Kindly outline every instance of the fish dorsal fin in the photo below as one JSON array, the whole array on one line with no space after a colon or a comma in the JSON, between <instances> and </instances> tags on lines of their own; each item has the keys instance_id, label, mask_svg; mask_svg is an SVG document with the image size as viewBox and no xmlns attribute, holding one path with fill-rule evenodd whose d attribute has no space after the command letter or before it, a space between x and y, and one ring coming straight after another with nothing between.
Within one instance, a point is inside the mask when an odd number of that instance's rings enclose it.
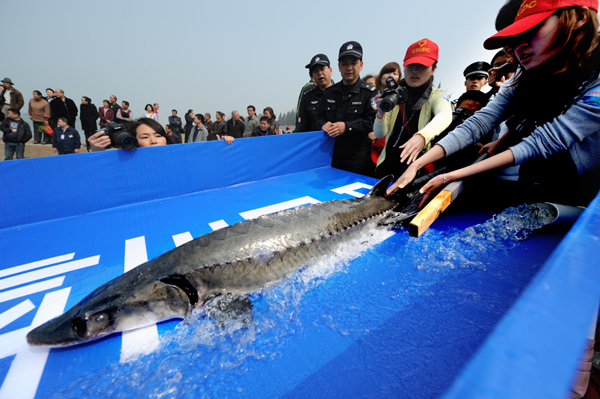
<instances>
[{"instance_id":1,"label":"fish dorsal fin","mask_svg":"<svg viewBox=\"0 0 600 399\"><path fill-rule=\"evenodd\" d=\"M375 185L365 197L384 197L386 196L386 192L387 190L394 178L393 175L388 175L383 178L377 183Z\"/></svg>"}]
</instances>

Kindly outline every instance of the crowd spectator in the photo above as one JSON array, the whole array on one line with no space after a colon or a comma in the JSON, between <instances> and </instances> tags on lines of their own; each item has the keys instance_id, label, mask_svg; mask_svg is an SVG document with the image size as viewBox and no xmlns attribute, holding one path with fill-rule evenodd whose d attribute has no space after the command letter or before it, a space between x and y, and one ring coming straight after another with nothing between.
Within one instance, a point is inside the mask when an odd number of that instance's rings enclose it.
<instances>
[{"instance_id":1,"label":"crowd spectator","mask_svg":"<svg viewBox=\"0 0 600 399\"><path fill-rule=\"evenodd\" d=\"M58 152L59 155L78 153L81 146L80 136L77 130L69 125L67 117L60 117L57 122L58 126L54 131L52 139L52 147L54 152Z\"/></svg>"},{"instance_id":2,"label":"crowd spectator","mask_svg":"<svg viewBox=\"0 0 600 399\"><path fill-rule=\"evenodd\" d=\"M9 108L6 110L7 114L7 118L0 123L0 129L3 133L3 140L5 144L5 161L13 159L15 152L17 159L24 159L25 143L32 138L31 128L27 123L20 118L20 110L13 108Z\"/></svg>"},{"instance_id":3,"label":"crowd spectator","mask_svg":"<svg viewBox=\"0 0 600 399\"><path fill-rule=\"evenodd\" d=\"M318 54L313 56L309 64L306 65L311 79L315 84L311 90L306 92L302 98L299 107L299 118L298 116L295 132L306 132L316 130L320 130L322 126L317 126L316 115L321 103L322 96L325 90L333 85L332 74L332 69L330 66L330 62L327 56L323 54Z\"/></svg>"},{"instance_id":4,"label":"crowd spectator","mask_svg":"<svg viewBox=\"0 0 600 399\"><path fill-rule=\"evenodd\" d=\"M147 118L152 119L158 122L158 116L155 111L155 108L151 105L153 104L147 104L145 107L145 111L142 117L143 118Z\"/></svg>"},{"instance_id":5,"label":"crowd spectator","mask_svg":"<svg viewBox=\"0 0 600 399\"><path fill-rule=\"evenodd\" d=\"M259 121L259 125L254 128L252 133L251 136L254 137L266 136L275 134L272 130L270 126L269 118L265 116L262 116Z\"/></svg>"},{"instance_id":6,"label":"crowd spectator","mask_svg":"<svg viewBox=\"0 0 600 399\"><path fill-rule=\"evenodd\" d=\"M40 144L42 141L49 142L49 135L43 131L44 126L48 125L51 116L49 103L44 99L41 92L36 89L33 93L33 98L29 102L28 113L33 125L33 131L34 139L33 144Z\"/></svg>"},{"instance_id":7,"label":"crowd spectator","mask_svg":"<svg viewBox=\"0 0 600 399\"><path fill-rule=\"evenodd\" d=\"M232 113L232 117L227 122L227 134L235 138L243 138L245 128L244 123L240 119L239 111L235 110Z\"/></svg>"},{"instance_id":8,"label":"crowd spectator","mask_svg":"<svg viewBox=\"0 0 600 399\"><path fill-rule=\"evenodd\" d=\"M488 84L491 88L491 93L492 97L496 95L503 83L512 77L516 71L516 64L512 56L507 53L503 48L494 55L491 61L491 69L487 72L489 73ZM508 64L499 74L498 69L506 64Z\"/></svg>"},{"instance_id":9,"label":"crowd spectator","mask_svg":"<svg viewBox=\"0 0 600 399\"><path fill-rule=\"evenodd\" d=\"M251 137L254 129L256 127L259 125L259 120L256 115L256 109L253 105L249 105L247 108L248 117L246 122L245 123L245 128L243 137Z\"/></svg>"},{"instance_id":10,"label":"crowd spectator","mask_svg":"<svg viewBox=\"0 0 600 399\"><path fill-rule=\"evenodd\" d=\"M158 103L154 103L153 106L154 113L156 114L156 120L158 123L159 119L158 112L159 108L159 104Z\"/></svg>"},{"instance_id":11,"label":"crowd spectator","mask_svg":"<svg viewBox=\"0 0 600 399\"><path fill-rule=\"evenodd\" d=\"M23 96L20 91L14 88L12 80L9 78L5 78L1 81L3 84L3 88L0 94L0 104L2 112L3 118L7 118L7 113L9 108L20 110L24 105L24 100Z\"/></svg>"},{"instance_id":12,"label":"crowd spectator","mask_svg":"<svg viewBox=\"0 0 600 399\"><path fill-rule=\"evenodd\" d=\"M114 113L111 107L110 106L110 102L107 100L103 100L103 108L102 106L99 110L100 126L102 128L106 127L107 123L113 122L114 120Z\"/></svg>"},{"instance_id":13,"label":"crowd spectator","mask_svg":"<svg viewBox=\"0 0 600 399\"><path fill-rule=\"evenodd\" d=\"M217 111L216 116L216 120L213 124L213 129L209 136L209 140L221 140L221 138L227 134L227 125L224 119L226 115L220 111Z\"/></svg>"},{"instance_id":14,"label":"crowd spectator","mask_svg":"<svg viewBox=\"0 0 600 399\"><path fill-rule=\"evenodd\" d=\"M90 146L88 140L91 135L97 130L97 121L99 117L99 113L97 108L92 102L91 98L85 96L81 98L80 113L80 118L82 129L84 133L86 140L86 144L88 152L90 151Z\"/></svg>"},{"instance_id":15,"label":"crowd spectator","mask_svg":"<svg viewBox=\"0 0 600 399\"><path fill-rule=\"evenodd\" d=\"M113 112L113 114L115 117L115 119L117 115L119 110L121 109L121 105L120 107L117 102L117 98L115 95L111 95L109 98L110 102L110 107Z\"/></svg>"},{"instance_id":16,"label":"crowd spectator","mask_svg":"<svg viewBox=\"0 0 600 399\"><path fill-rule=\"evenodd\" d=\"M363 76L363 80L367 83L373 86L376 86L376 77L370 74Z\"/></svg>"},{"instance_id":17,"label":"crowd spectator","mask_svg":"<svg viewBox=\"0 0 600 399\"><path fill-rule=\"evenodd\" d=\"M362 173L364 169L365 153L370 150L370 142L367 134L372 131L375 111L371 105L371 100L375 93L375 88L358 77L363 67L363 51L359 42L351 41L343 44L339 50L338 61L339 70L342 76L342 81L333 85L323 93L321 103L316 116L316 126L335 139L332 163L333 167L357 173Z\"/></svg>"},{"instance_id":18,"label":"crowd spectator","mask_svg":"<svg viewBox=\"0 0 600 399\"><path fill-rule=\"evenodd\" d=\"M49 88L47 88L46 91L47 96L45 98L49 103L55 98L55 94L53 89Z\"/></svg>"},{"instance_id":19,"label":"crowd spectator","mask_svg":"<svg viewBox=\"0 0 600 399\"><path fill-rule=\"evenodd\" d=\"M69 122L69 126L75 127L75 124L78 113L78 109L74 101L66 97L64 91L61 89L55 89L55 99L50 102L50 104L52 119L58 120L58 118L63 117L67 118Z\"/></svg>"},{"instance_id":20,"label":"crowd spectator","mask_svg":"<svg viewBox=\"0 0 600 399\"><path fill-rule=\"evenodd\" d=\"M172 144L178 144L182 143L181 139L178 134L174 134L174 128L172 127L173 126L169 124L165 126L166 133L168 138L170 139Z\"/></svg>"},{"instance_id":21,"label":"crowd spectator","mask_svg":"<svg viewBox=\"0 0 600 399\"><path fill-rule=\"evenodd\" d=\"M146 147L168 145L170 141L165 130L156 120L149 118L140 118L132 123L129 128L129 132L136 137L139 147ZM90 144L93 152L103 151L112 144L109 136L107 136L103 130L102 130L92 135L89 139Z\"/></svg>"},{"instance_id":22,"label":"crowd spectator","mask_svg":"<svg viewBox=\"0 0 600 399\"><path fill-rule=\"evenodd\" d=\"M129 102L127 101L122 101L121 107L117 112L116 117L116 121L121 124L128 126L132 122L132 118L131 115L132 111L129 108Z\"/></svg>"},{"instance_id":23,"label":"crowd spectator","mask_svg":"<svg viewBox=\"0 0 600 399\"><path fill-rule=\"evenodd\" d=\"M484 61L478 61L471 64L464 70L463 74L465 78L465 86L467 91L473 90L477 90L481 91L487 84L489 75L488 72L491 68L491 65Z\"/></svg>"},{"instance_id":24,"label":"crowd spectator","mask_svg":"<svg viewBox=\"0 0 600 399\"><path fill-rule=\"evenodd\" d=\"M189 135L194 125L194 113L192 109L189 109L185 115L184 118L185 116L186 123L184 127L184 134L185 132L184 142L188 143L189 139Z\"/></svg>"},{"instance_id":25,"label":"crowd spectator","mask_svg":"<svg viewBox=\"0 0 600 399\"><path fill-rule=\"evenodd\" d=\"M172 111L172 115L168 117L169 123L173 129L174 133L179 136L181 136L183 132L182 122L181 118L176 114L178 114L177 110L173 109Z\"/></svg>"},{"instance_id":26,"label":"crowd spectator","mask_svg":"<svg viewBox=\"0 0 600 399\"><path fill-rule=\"evenodd\" d=\"M266 107L263 111L263 115L267 117L269 120L270 125L271 129L274 133L275 134L280 134L278 122L277 123L275 113L272 107Z\"/></svg>"},{"instance_id":27,"label":"crowd spectator","mask_svg":"<svg viewBox=\"0 0 600 399\"><path fill-rule=\"evenodd\" d=\"M195 115L193 122L194 124L189 136L189 142L200 142L209 140L209 135L208 131L204 125L205 119L201 113Z\"/></svg>"},{"instance_id":28,"label":"crowd spectator","mask_svg":"<svg viewBox=\"0 0 600 399\"><path fill-rule=\"evenodd\" d=\"M46 91L47 96L45 98L48 102L50 105L51 112L51 116L49 122L50 127L51 127L53 131L57 126L57 118L55 118L52 114L52 104L51 106L52 101L56 98L54 90L50 88L47 88ZM49 141L45 144L49 144L51 141L51 137L49 137Z\"/></svg>"},{"instance_id":29,"label":"crowd spectator","mask_svg":"<svg viewBox=\"0 0 600 399\"><path fill-rule=\"evenodd\" d=\"M205 126L210 136L213 132L214 128L214 124L211 119L211 114L209 113L205 113L204 117L205 119Z\"/></svg>"}]
</instances>

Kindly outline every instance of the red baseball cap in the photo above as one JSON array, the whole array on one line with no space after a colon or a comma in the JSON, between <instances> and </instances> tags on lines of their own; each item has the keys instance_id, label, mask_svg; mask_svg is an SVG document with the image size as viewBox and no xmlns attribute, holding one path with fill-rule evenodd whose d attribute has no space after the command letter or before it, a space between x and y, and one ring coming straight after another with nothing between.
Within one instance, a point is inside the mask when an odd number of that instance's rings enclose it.
<instances>
[{"instance_id":1,"label":"red baseball cap","mask_svg":"<svg viewBox=\"0 0 600 399\"><path fill-rule=\"evenodd\" d=\"M412 64L421 64L427 67L431 66L438 61L439 51L437 44L430 40L426 38L410 45L407 50L406 55L404 59L404 67Z\"/></svg>"},{"instance_id":2,"label":"red baseball cap","mask_svg":"<svg viewBox=\"0 0 600 399\"><path fill-rule=\"evenodd\" d=\"M598 0L524 0L520 7L514 22L510 25L484 41L484 48L489 50L502 47L507 44L507 39L521 34L533 28L541 23L559 9L568 7L585 6L598 12Z\"/></svg>"}]
</instances>

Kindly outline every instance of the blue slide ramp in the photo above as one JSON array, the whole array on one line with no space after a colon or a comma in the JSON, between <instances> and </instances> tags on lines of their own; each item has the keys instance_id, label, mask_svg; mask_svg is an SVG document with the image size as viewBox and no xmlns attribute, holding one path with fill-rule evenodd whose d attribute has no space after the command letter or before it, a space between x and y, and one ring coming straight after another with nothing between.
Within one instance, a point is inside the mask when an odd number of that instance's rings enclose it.
<instances>
[{"instance_id":1,"label":"blue slide ramp","mask_svg":"<svg viewBox=\"0 0 600 399\"><path fill-rule=\"evenodd\" d=\"M432 398L468 391L480 350L494 350L495 329L509 323L513 306L518 307L544 274L552 273L553 254L567 230L556 228L500 234L492 213L480 210L448 212L421 239L410 238L406 229L394 232L379 228L369 229L360 237L292 275L249 295L253 306L252 320L217 323L198 308L188 321L172 320L78 346L50 349L29 347L24 339L28 331L68 309L99 286L142 263L210 231L264 214L312 203L363 196L377 180L330 167L333 141L321 132L236 140L230 147L223 142L198 143L123 151L62 156L0 163L0 349L0 398L70 398L353 397L387 397ZM536 375L542 381L570 379L585 333L575 329L563 357L573 360L565 366L553 369L553 374ZM503 371L515 377L529 371L527 350L514 354L514 367ZM562 391L551 397L565 397L567 386L561 384ZM481 389L497 390L489 381Z\"/></svg>"}]
</instances>

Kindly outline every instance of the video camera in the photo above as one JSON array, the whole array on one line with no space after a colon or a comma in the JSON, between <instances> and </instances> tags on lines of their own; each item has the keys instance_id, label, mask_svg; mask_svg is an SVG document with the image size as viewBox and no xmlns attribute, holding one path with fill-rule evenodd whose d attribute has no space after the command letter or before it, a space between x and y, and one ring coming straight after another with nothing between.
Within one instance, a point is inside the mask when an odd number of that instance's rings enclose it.
<instances>
[{"instance_id":1,"label":"video camera","mask_svg":"<svg viewBox=\"0 0 600 399\"><path fill-rule=\"evenodd\" d=\"M382 100L380 104L381 110L387 113L391 111L396 105L405 103L408 97L407 93L403 87L398 85L392 77L388 77L386 81L387 88L383 91L382 96Z\"/></svg>"},{"instance_id":2,"label":"video camera","mask_svg":"<svg viewBox=\"0 0 600 399\"><path fill-rule=\"evenodd\" d=\"M114 122L110 122L102 129L105 135L111 139L111 145L114 147L119 147L124 149L128 151L131 151L138 147L138 142L135 136L128 132L126 126Z\"/></svg>"}]
</instances>

